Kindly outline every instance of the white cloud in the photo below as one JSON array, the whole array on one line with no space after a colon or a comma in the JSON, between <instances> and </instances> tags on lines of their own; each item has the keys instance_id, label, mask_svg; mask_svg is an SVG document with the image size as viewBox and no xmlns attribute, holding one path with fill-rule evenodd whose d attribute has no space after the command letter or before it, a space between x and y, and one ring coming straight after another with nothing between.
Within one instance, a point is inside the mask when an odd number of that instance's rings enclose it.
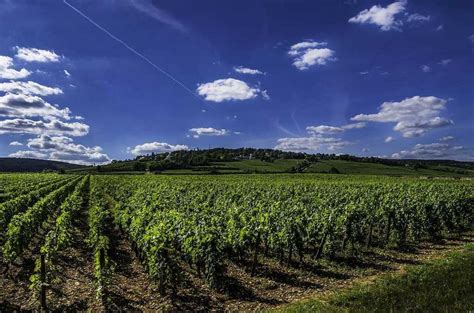
<instances>
[{"instance_id":1,"label":"white cloud","mask_svg":"<svg viewBox=\"0 0 474 313\"><path fill-rule=\"evenodd\" d=\"M7 156L14 158L27 158L40 159L44 159L48 156L45 154L40 152L34 151L25 150L23 151L18 151L10 154Z\"/></svg>"},{"instance_id":2,"label":"white cloud","mask_svg":"<svg viewBox=\"0 0 474 313\"><path fill-rule=\"evenodd\" d=\"M48 120L55 118L70 119L70 112L69 108L60 109L37 96L33 96L25 94L12 94L8 93L5 95L0 97L0 116L25 118L26 117L41 117Z\"/></svg>"},{"instance_id":3,"label":"white cloud","mask_svg":"<svg viewBox=\"0 0 474 313\"><path fill-rule=\"evenodd\" d=\"M344 132L344 129L341 127L337 127L324 125L321 125L317 126L309 126L305 129L310 133L323 134L333 134L340 133Z\"/></svg>"},{"instance_id":4,"label":"white cloud","mask_svg":"<svg viewBox=\"0 0 474 313\"><path fill-rule=\"evenodd\" d=\"M193 133L194 133L193 137L195 138L199 138L201 136L223 136L228 135L232 132L231 131L226 129L218 129L210 127L207 127L203 128L192 128L188 130Z\"/></svg>"},{"instance_id":5,"label":"white cloud","mask_svg":"<svg viewBox=\"0 0 474 313\"><path fill-rule=\"evenodd\" d=\"M360 72L359 73L359 74L364 75L370 74L369 73L369 71L362 71Z\"/></svg>"},{"instance_id":6,"label":"white cloud","mask_svg":"<svg viewBox=\"0 0 474 313\"><path fill-rule=\"evenodd\" d=\"M467 38L472 42L470 43L474 43L474 34L471 35Z\"/></svg>"},{"instance_id":7,"label":"white cloud","mask_svg":"<svg viewBox=\"0 0 474 313\"><path fill-rule=\"evenodd\" d=\"M65 69L64 68L64 73L67 77L71 77L71 75L69 71Z\"/></svg>"},{"instance_id":8,"label":"white cloud","mask_svg":"<svg viewBox=\"0 0 474 313\"><path fill-rule=\"evenodd\" d=\"M85 124L76 122L72 123L63 122L58 120L44 121L37 121L29 119L8 119L0 121L0 134L28 134L39 135L43 134L52 135L83 136L89 132L89 126Z\"/></svg>"},{"instance_id":9,"label":"white cloud","mask_svg":"<svg viewBox=\"0 0 474 313\"><path fill-rule=\"evenodd\" d=\"M423 65L420 67L423 72L427 73L431 71L431 67L427 65Z\"/></svg>"},{"instance_id":10,"label":"white cloud","mask_svg":"<svg viewBox=\"0 0 474 313\"><path fill-rule=\"evenodd\" d=\"M204 96L206 101L220 102L234 100L247 100L256 98L260 93L264 98L267 96L266 91L262 91L257 87L252 87L243 81L231 78L223 79L216 80L212 82L200 84L198 86L197 91L199 95Z\"/></svg>"},{"instance_id":11,"label":"white cloud","mask_svg":"<svg viewBox=\"0 0 474 313\"><path fill-rule=\"evenodd\" d=\"M151 143L146 143L139 145L138 145L131 149L129 149L129 152L135 155L142 155L154 153L160 153L176 151L181 150L189 150L188 146L184 145L174 145L166 143L158 142L149 142Z\"/></svg>"},{"instance_id":12,"label":"white cloud","mask_svg":"<svg viewBox=\"0 0 474 313\"><path fill-rule=\"evenodd\" d=\"M400 28L403 24L403 22L395 17L404 11L405 11L406 1L398 1L384 7L377 5L372 6L370 9L366 9L362 11L356 16L349 19L349 23L369 24L373 24L379 26L381 30L385 31L394 30L400 30Z\"/></svg>"},{"instance_id":13,"label":"white cloud","mask_svg":"<svg viewBox=\"0 0 474 313\"><path fill-rule=\"evenodd\" d=\"M310 137L288 138L282 138L278 139L278 143L275 147L275 149L287 151L315 151L323 148L327 148L329 150L336 150L345 147L351 143L338 138L327 137L315 136Z\"/></svg>"},{"instance_id":14,"label":"white cloud","mask_svg":"<svg viewBox=\"0 0 474 313\"><path fill-rule=\"evenodd\" d=\"M443 65L441 66L445 66L452 62L452 59L445 59L441 60L438 64Z\"/></svg>"},{"instance_id":15,"label":"white cloud","mask_svg":"<svg viewBox=\"0 0 474 313\"><path fill-rule=\"evenodd\" d=\"M450 141L455 139L455 137L451 136L443 136L445 137L442 137L438 140L442 142Z\"/></svg>"},{"instance_id":16,"label":"white cloud","mask_svg":"<svg viewBox=\"0 0 474 313\"><path fill-rule=\"evenodd\" d=\"M432 18L429 16L425 16L418 13L414 13L414 14L409 15L407 19L407 22L412 23L421 23L429 21Z\"/></svg>"},{"instance_id":17,"label":"white cloud","mask_svg":"<svg viewBox=\"0 0 474 313\"><path fill-rule=\"evenodd\" d=\"M81 164L102 164L110 161L109 157L105 154L100 146L90 147L75 143L70 137L86 136L89 132L89 125L78 122L67 122L72 118L79 120L84 118L77 116L73 117L68 107L61 108L57 105L49 103L39 96L59 95L63 93L61 88L45 86L32 81L12 81L0 83L0 91L5 93L0 98L0 116L7 119L0 119L0 135L7 134L22 134L39 136L27 140L27 145L30 150L23 150L12 153L10 157L29 157L62 161ZM16 47L16 57L21 60L29 62L57 62L62 58L52 51L30 48L24 48ZM26 70L17 71L11 68L13 64L13 58L0 56L0 78L17 79L25 77L31 73ZM21 142L15 141L10 143L11 146L22 146ZM64 70L65 76L71 76L68 71Z\"/></svg>"},{"instance_id":18,"label":"white cloud","mask_svg":"<svg viewBox=\"0 0 474 313\"><path fill-rule=\"evenodd\" d=\"M257 69L253 69L244 67L242 66L237 66L239 67L234 67L234 71L241 74L256 75L264 75L265 73Z\"/></svg>"},{"instance_id":19,"label":"white cloud","mask_svg":"<svg viewBox=\"0 0 474 313\"><path fill-rule=\"evenodd\" d=\"M345 132L347 130L364 128L367 124L363 122L359 122L359 123L348 124L340 127L324 125L314 126L309 126L305 129L311 134L319 134L323 135L328 134L336 134Z\"/></svg>"},{"instance_id":20,"label":"white cloud","mask_svg":"<svg viewBox=\"0 0 474 313\"><path fill-rule=\"evenodd\" d=\"M342 125L342 129L347 130L356 129L360 129L366 127L366 123L364 122L359 122L357 123L348 124L343 126Z\"/></svg>"},{"instance_id":21,"label":"white cloud","mask_svg":"<svg viewBox=\"0 0 474 313\"><path fill-rule=\"evenodd\" d=\"M444 25L442 24L438 26L437 25L436 31L442 31L444 29Z\"/></svg>"},{"instance_id":22,"label":"white cloud","mask_svg":"<svg viewBox=\"0 0 474 313\"><path fill-rule=\"evenodd\" d=\"M390 136L389 136L385 138L384 142L387 143L388 143L392 142L396 139Z\"/></svg>"},{"instance_id":23,"label":"white cloud","mask_svg":"<svg viewBox=\"0 0 474 313\"><path fill-rule=\"evenodd\" d=\"M30 75L32 73L24 68L20 70L16 70L12 68L13 64L13 60L11 57L5 56L0 56L0 79L21 79L26 77Z\"/></svg>"},{"instance_id":24,"label":"white cloud","mask_svg":"<svg viewBox=\"0 0 474 313\"><path fill-rule=\"evenodd\" d=\"M306 150L315 151L323 148L331 151L343 148L353 143L334 137L324 137L327 135L336 135L344 133L346 130L359 129L365 127L366 123L361 122L359 123L348 124L340 127L336 126L321 125L315 126L311 126L305 127L310 137L304 137L282 138L278 139L275 149L292 151L302 151Z\"/></svg>"},{"instance_id":25,"label":"white cloud","mask_svg":"<svg viewBox=\"0 0 474 313\"><path fill-rule=\"evenodd\" d=\"M293 65L300 70L305 70L312 66L319 65L325 65L330 62L338 60L334 57L335 53L336 52L328 48L320 48L327 46L326 42L305 41L292 45L289 50L288 54L293 57Z\"/></svg>"},{"instance_id":26,"label":"white cloud","mask_svg":"<svg viewBox=\"0 0 474 313\"><path fill-rule=\"evenodd\" d=\"M391 122L395 122L394 130L401 132L403 136L409 138L423 135L429 130L442 127L453 124L451 120L438 116L445 107L447 100L432 96L424 97L417 96L405 99L399 102L384 102L381 106L378 113L372 114L359 114L350 119L356 121Z\"/></svg>"},{"instance_id":27,"label":"white cloud","mask_svg":"<svg viewBox=\"0 0 474 313\"><path fill-rule=\"evenodd\" d=\"M371 150L368 148L362 148L362 152L368 152Z\"/></svg>"},{"instance_id":28,"label":"white cloud","mask_svg":"<svg viewBox=\"0 0 474 313\"><path fill-rule=\"evenodd\" d=\"M268 95L268 91L266 90L262 90L261 93L262 99L266 100L270 100L270 96Z\"/></svg>"},{"instance_id":29,"label":"white cloud","mask_svg":"<svg viewBox=\"0 0 474 313\"><path fill-rule=\"evenodd\" d=\"M463 148L462 146L452 146L446 143L433 143L429 144L417 144L410 150L403 150L397 153L392 154L392 158L403 159L407 158L420 159L428 159L449 158L453 158L461 156Z\"/></svg>"},{"instance_id":30,"label":"white cloud","mask_svg":"<svg viewBox=\"0 0 474 313\"><path fill-rule=\"evenodd\" d=\"M301 52L311 48L314 48L327 46L327 42L326 42L304 41L306 42L302 42L294 44L290 47L290 51L288 53L292 56L296 56L300 54Z\"/></svg>"},{"instance_id":31,"label":"white cloud","mask_svg":"<svg viewBox=\"0 0 474 313\"><path fill-rule=\"evenodd\" d=\"M65 136L54 136L42 135L35 138L29 139L27 145L32 150L46 155L48 159L68 162L80 164L102 164L111 161L107 154L103 153L103 149L99 146L89 147L79 144L74 143L73 139Z\"/></svg>"},{"instance_id":32,"label":"white cloud","mask_svg":"<svg viewBox=\"0 0 474 313\"><path fill-rule=\"evenodd\" d=\"M25 82L19 81L10 81L8 82L0 83L0 91L10 93L30 95L38 95L42 96L55 95L62 94L63 92L60 88L54 87L48 87L32 81Z\"/></svg>"},{"instance_id":33,"label":"white cloud","mask_svg":"<svg viewBox=\"0 0 474 313\"><path fill-rule=\"evenodd\" d=\"M38 62L42 63L51 62L59 62L60 58L54 51L38 49L36 48L16 47L17 52L15 56L17 58L27 62Z\"/></svg>"}]
</instances>

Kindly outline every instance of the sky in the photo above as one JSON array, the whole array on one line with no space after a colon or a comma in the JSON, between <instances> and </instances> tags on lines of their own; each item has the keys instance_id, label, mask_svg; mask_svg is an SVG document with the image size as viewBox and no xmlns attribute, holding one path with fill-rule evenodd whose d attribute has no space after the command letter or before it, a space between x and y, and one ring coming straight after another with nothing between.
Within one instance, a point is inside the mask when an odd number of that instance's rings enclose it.
<instances>
[{"instance_id":1,"label":"sky","mask_svg":"<svg viewBox=\"0 0 474 313\"><path fill-rule=\"evenodd\" d=\"M237 1L127 0L0 0L0 156L41 158L84 164L99 164L149 153L209 147L245 147L270 148L311 153L347 153L352 155L405 158L474 160L474 2L469 0L450 1L418 0L399 1L365 0L243 0Z\"/></svg>"}]
</instances>

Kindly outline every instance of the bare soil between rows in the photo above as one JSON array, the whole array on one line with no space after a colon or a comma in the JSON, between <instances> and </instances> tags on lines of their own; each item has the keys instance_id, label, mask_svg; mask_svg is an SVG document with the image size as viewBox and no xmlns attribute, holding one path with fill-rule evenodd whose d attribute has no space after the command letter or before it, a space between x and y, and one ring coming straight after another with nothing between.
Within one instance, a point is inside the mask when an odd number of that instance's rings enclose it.
<instances>
[{"instance_id":1,"label":"bare soil between rows","mask_svg":"<svg viewBox=\"0 0 474 313\"><path fill-rule=\"evenodd\" d=\"M378 275L392 271L403 271L404 266L421 264L436 258L441 258L449 252L461 250L466 243L474 242L474 233L454 236L435 243L427 241L422 242L414 248L404 251L372 248L368 251L340 254L330 259L313 260L310 255L306 255L303 264L296 260L291 263L281 264L276 258L260 255L255 277L250 276L251 263L249 259L227 261L225 273L219 281L219 287L215 290L210 289L194 270L185 267L182 273L183 281L176 295L161 296L156 285L150 278L125 236L115 229L111 235L111 245L110 258L113 270L107 289L107 296L103 303L96 298L95 289L92 251L84 244L87 235L86 216L82 215L75 223L73 245L62 252L57 266L58 278L49 289L47 300L49 310L58 312L71 311L143 311L147 312L158 311L255 311L280 306L296 301L323 295L359 282L376 279ZM38 256L38 247L33 244L23 257L21 263L9 266L1 265L0 312L37 310L40 306L38 300L29 289L29 277L34 271L34 261ZM33 241L40 246L41 239Z\"/></svg>"}]
</instances>

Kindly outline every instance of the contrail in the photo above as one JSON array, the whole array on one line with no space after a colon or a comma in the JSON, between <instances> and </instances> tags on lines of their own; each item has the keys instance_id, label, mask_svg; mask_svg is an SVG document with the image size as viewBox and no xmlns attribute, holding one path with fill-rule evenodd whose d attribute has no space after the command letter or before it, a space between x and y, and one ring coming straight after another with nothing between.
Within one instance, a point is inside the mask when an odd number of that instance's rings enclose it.
<instances>
[{"instance_id":1,"label":"contrail","mask_svg":"<svg viewBox=\"0 0 474 313\"><path fill-rule=\"evenodd\" d=\"M139 52L122 40L114 35L106 29L94 21L90 18L84 13L74 6L67 2L67 0L63 0L63 3L68 6L81 16L103 32L113 39L119 43L131 52L142 59L164 75L170 79L189 93L195 97L199 100L204 104L206 104L199 95L198 95L192 90L179 80L174 77L169 73L157 65L148 58Z\"/></svg>"}]
</instances>

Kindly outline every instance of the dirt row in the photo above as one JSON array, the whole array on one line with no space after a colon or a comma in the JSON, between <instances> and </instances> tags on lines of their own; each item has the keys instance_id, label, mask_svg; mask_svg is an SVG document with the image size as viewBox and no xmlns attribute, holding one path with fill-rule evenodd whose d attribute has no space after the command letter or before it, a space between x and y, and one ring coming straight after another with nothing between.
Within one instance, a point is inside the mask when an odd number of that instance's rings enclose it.
<instances>
[{"instance_id":1,"label":"dirt row","mask_svg":"<svg viewBox=\"0 0 474 313\"><path fill-rule=\"evenodd\" d=\"M109 255L112 266L112 274L108 283L105 302L101 303L96 297L96 289L93 265L93 254L86 244L88 231L86 210L74 222L72 246L61 252L57 265L57 278L50 286L47 296L48 308L53 311L190 311L252 311L272 307L315 296L351 285L362 280L373 279L382 273L389 271L400 271L404 266L423 263L431 259L441 257L448 252L461 249L466 242L474 242L474 235L468 234L447 239L437 243L423 242L409 251L384 250L375 248L356 255L340 255L329 260L324 258L316 261L307 256L304 263L280 264L275 258L260 256L255 277L250 276L251 261L246 259L227 261L226 270L221 280L218 290L211 290L193 270L185 267L183 274L184 280L175 296L160 296L156 284L151 280L132 249L130 243L117 228L110 233L111 249ZM44 233L40 231L20 260L9 266L1 265L0 312L30 310L38 309L39 301L28 288L30 275L34 272L34 262L39 256L39 251Z\"/></svg>"}]
</instances>

